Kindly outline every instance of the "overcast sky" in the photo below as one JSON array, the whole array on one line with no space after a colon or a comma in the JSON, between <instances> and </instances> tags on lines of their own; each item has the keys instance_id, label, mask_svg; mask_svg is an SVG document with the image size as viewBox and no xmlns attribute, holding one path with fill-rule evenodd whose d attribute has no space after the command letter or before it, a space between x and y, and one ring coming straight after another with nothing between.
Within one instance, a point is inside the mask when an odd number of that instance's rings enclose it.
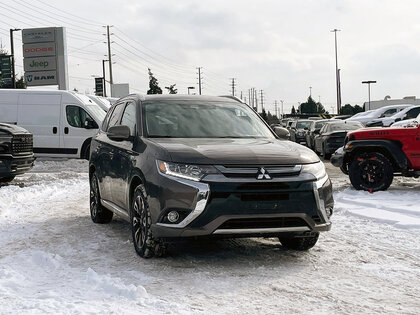
<instances>
[{"instance_id":1,"label":"overcast sky","mask_svg":"<svg viewBox=\"0 0 420 315\"><path fill-rule=\"evenodd\" d=\"M266 106L272 111L274 100L284 100L284 111L289 113L291 106L307 100L312 85L312 96L316 101L320 100L329 112L336 102L335 81L334 36L331 30L337 28L341 30L338 34L338 60L341 71L343 104L361 104L367 100L367 86L361 84L361 80L378 80L372 87L372 100L383 99L387 94L396 99L411 95L420 96L420 2L387 0L363 1L346 0L342 1L322 0L311 1L247 0L238 1L200 0L156 1L114 0L65 0L0 0L0 38L8 50L10 46L8 34L9 27L21 28L51 26L67 26L68 39L70 87L83 92L94 89L92 75L102 75L102 60L107 52L103 34L105 30L100 25L113 25L114 83L130 83L131 91L146 92L148 88L147 67L151 67L162 87L176 83L180 93L187 93L187 86L197 86L196 67L203 67L203 94L230 94L231 77L236 79L238 95L248 96L248 88L255 87L258 91L263 89ZM15 45L18 72L22 74L21 36L15 32Z\"/></svg>"}]
</instances>

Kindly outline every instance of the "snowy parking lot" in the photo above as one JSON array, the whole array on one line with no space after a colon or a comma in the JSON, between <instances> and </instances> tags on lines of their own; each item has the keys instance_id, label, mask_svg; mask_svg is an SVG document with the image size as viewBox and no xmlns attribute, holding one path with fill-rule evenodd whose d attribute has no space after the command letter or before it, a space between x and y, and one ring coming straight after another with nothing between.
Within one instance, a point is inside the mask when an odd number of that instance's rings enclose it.
<instances>
[{"instance_id":1,"label":"snowy parking lot","mask_svg":"<svg viewBox=\"0 0 420 315\"><path fill-rule=\"evenodd\" d=\"M33 170L0 189L0 314L88 313L195 314L288 314L292 313L313 314L414 314L420 312L420 181L415 179L396 179L388 191L371 194L354 190L349 186L347 177L327 162L327 169L333 182L336 202L332 231L322 234L316 246L308 252L298 252L284 249L276 239L246 239L205 241L191 241L170 246L168 257L145 260L137 256L133 248L128 224L117 217L108 225L93 224L90 218L88 201L89 187L86 160L38 160Z\"/></svg>"}]
</instances>

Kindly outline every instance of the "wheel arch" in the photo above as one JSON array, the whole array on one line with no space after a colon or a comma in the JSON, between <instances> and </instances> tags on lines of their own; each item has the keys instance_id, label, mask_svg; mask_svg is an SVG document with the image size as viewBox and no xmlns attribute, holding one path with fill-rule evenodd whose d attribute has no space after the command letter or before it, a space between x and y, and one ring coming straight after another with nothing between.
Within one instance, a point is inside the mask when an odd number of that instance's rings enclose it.
<instances>
[{"instance_id":1,"label":"wheel arch","mask_svg":"<svg viewBox=\"0 0 420 315\"><path fill-rule=\"evenodd\" d=\"M86 151L88 147L91 143L92 139L92 137L87 138L83 143L80 151L80 157L81 159L86 158ZM89 160L89 154L87 157L87 160Z\"/></svg>"},{"instance_id":2,"label":"wheel arch","mask_svg":"<svg viewBox=\"0 0 420 315\"><path fill-rule=\"evenodd\" d=\"M402 143L398 141L382 140L355 140L348 142L347 147L346 152L343 164L347 165L351 163L356 156L363 153L369 153L371 152L380 153L389 159L394 170L394 171L402 171L407 169L410 167L410 163L408 159L402 149Z\"/></svg>"}]
</instances>

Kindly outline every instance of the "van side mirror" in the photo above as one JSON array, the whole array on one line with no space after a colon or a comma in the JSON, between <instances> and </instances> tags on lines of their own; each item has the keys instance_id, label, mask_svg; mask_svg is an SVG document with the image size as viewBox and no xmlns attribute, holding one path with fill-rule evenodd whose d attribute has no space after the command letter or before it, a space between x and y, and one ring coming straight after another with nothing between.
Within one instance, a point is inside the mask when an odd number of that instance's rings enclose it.
<instances>
[{"instance_id":1,"label":"van side mirror","mask_svg":"<svg viewBox=\"0 0 420 315\"><path fill-rule=\"evenodd\" d=\"M95 121L91 120L93 119L86 118L84 122L84 128L87 129L98 129L98 126Z\"/></svg>"},{"instance_id":2,"label":"van side mirror","mask_svg":"<svg viewBox=\"0 0 420 315\"><path fill-rule=\"evenodd\" d=\"M290 139L290 135L289 131L285 128L277 126L275 126L274 129L274 131L279 138L281 139L288 140Z\"/></svg>"},{"instance_id":3,"label":"van side mirror","mask_svg":"<svg viewBox=\"0 0 420 315\"><path fill-rule=\"evenodd\" d=\"M129 140L131 136L130 128L128 126L122 125L116 125L118 126L113 126L108 129L107 134L108 138L112 140L117 141Z\"/></svg>"}]
</instances>

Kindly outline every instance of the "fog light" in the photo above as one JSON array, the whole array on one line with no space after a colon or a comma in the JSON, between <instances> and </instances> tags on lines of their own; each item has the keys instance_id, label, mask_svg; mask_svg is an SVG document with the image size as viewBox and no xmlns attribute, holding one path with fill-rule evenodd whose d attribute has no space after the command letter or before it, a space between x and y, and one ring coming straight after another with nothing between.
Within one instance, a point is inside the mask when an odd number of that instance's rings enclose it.
<instances>
[{"instance_id":1,"label":"fog light","mask_svg":"<svg viewBox=\"0 0 420 315\"><path fill-rule=\"evenodd\" d=\"M169 222L174 223L178 221L179 217L179 213L176 211L172 211L168 213L167 217Z\"/></svg>"}]
</instances>

